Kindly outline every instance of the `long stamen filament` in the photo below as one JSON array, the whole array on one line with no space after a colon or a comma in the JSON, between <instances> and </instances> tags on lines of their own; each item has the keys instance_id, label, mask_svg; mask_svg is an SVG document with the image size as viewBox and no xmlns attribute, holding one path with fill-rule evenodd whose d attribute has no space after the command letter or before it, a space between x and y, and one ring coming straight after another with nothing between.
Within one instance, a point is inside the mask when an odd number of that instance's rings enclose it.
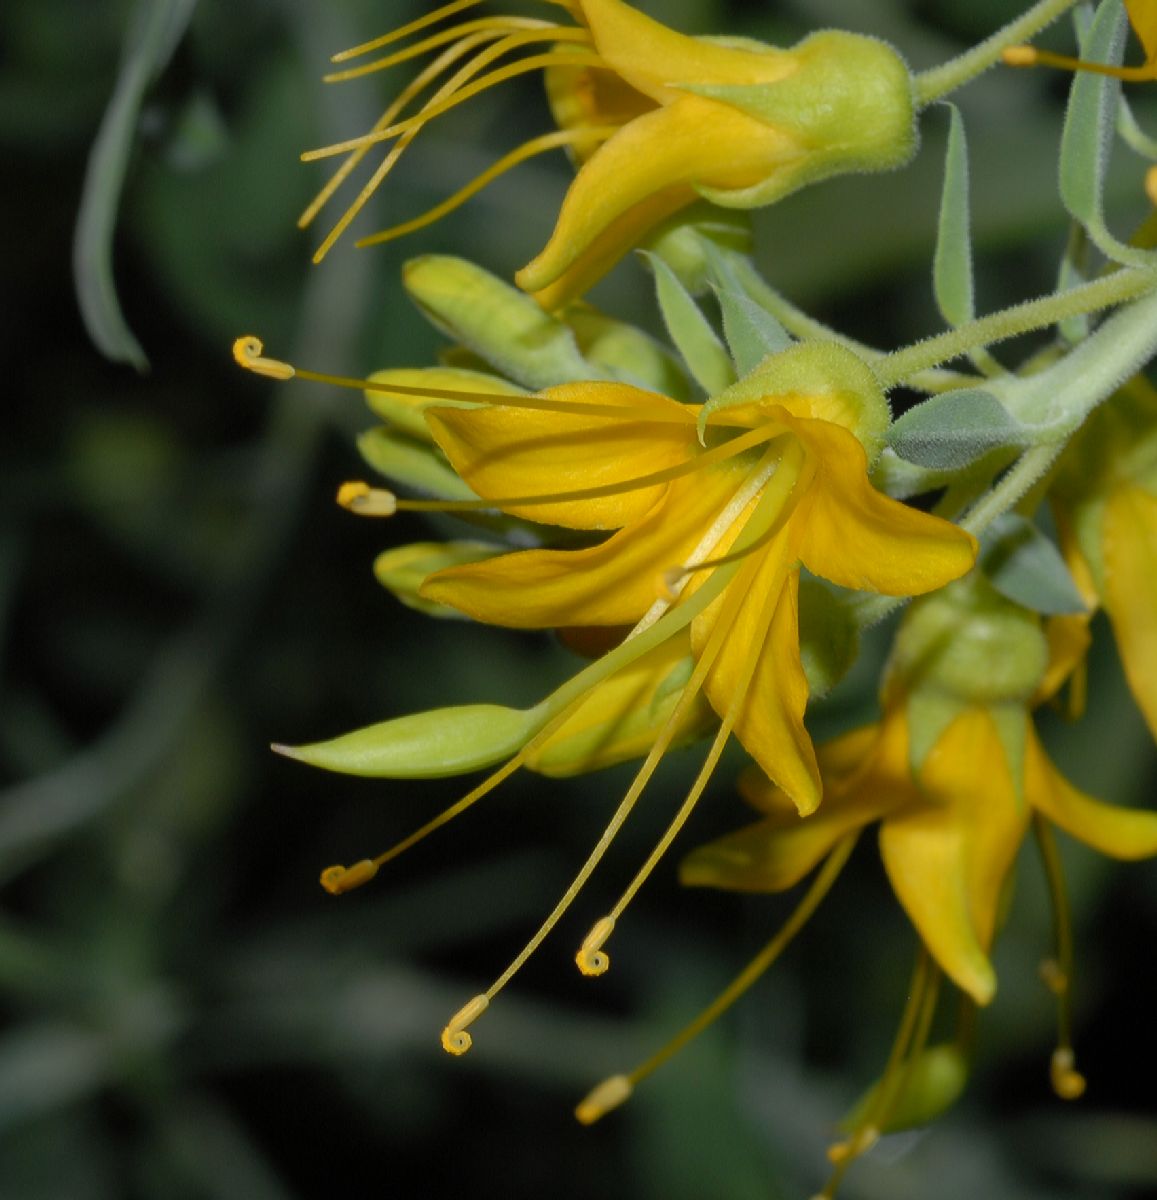
<instances>
[{"instance_id":1,"label":"long stamen filament","mask_svg":"<svg viewBox=\"0 0 1157 1200\"><path fill-rule=\"evenodd\" d=\"M635 1086L666 1063L739 1000L774 964L819 907L841 872L855 845L859 834L853 832L834 847L797 906L780 929L714 1001L662 1048L626 1075L613 1076L593 1089L575 1110L576 1117L582 1124L591 1124L628 1099Z\"/></svg>"},{"instance_id":2,"label":"long stamen filament","mask_svg":"<svg viewBox=\"0 0 1157 1200\"><path fill-rule=\"evenodd\" d=\"M1157 79L1157 62L1147 62L1141 65L1132 67L1106 65L1057 54L1028 45L1018 45L1006 49L1001 56L1005 64L1016 67L1044 66L1072 71L1082 71L1116 78L1124 82L1145 82Z\"/></svg>"},{"instance_id":3,"label":"long stamen filament","mask_svg":"<svg viewBox=\"0 0 1157 1200\"><path fill-rule=\"evenodd\" d=\"M438 103L433 103L415 116L380 130L325 147L303 152L300 157L303 162L315 161L376 144L398 136L412 128L421 126L491 88L518 76L554 66L579 66L600 67L603 60L593 53L567 52L551 52L529 56L483 77L474 83L459 89L449 98ZM510 48L507 44L517 37L528 39L530 35L513 35L478 56L490 54L494 57Z\"/></svg>"},{"instance_id":4,"label":"long stamen filament","mask_svg":"<svg viewBox=\"0 0 1157 1200\"><path fill-rule=\"evenodd\" d=\"M296 378L352 390L439 400L463 401L473 404L638 421L694 426L695 410L689 406L684 410L674 406L650 409L582 401L561 401L538 395L520 395L420 386L327 374L296 367L284 361L265 357L263 342L252 334L235 339L233 346L233 356L238 365L257 374L282 381Z\"/></svg>"},{"instance_id":5,"label":"long stamen filament","mask_svg":"<svg viewBox=\"0 0 1157 1200\"><path fill-rule=\"evenodd\" d=\"M1071 915L1059 851L1050 824L1038 813L1033 813L1034 832L1046 877L1053 912L1056 957L1042 964L1041 972L1044 982L1058 1000L1058 1044L1052 1056L1050 1067L1050 1080L1056 1094L1063 1099L1077 1099L1084 1093L1086 1082L1084 1076L1076 1070L1072 1038L1072 985L1074 957Z\"/></svg>"},{"instance_id":6,"label":"long stamen filament","mask_svg":"<svg viewBox=\"0 0 1157 1200\"><path fill-rule=\"evenodd\" d=\"M423 69L407 84L374 124L373 132L386 128L395 121L413 99L417 96L444 71L476 47L504 35L497 34L480 34L466 38L449 47ZM352 152L298 219L298 228L306 228L345 180L373 148L366 146ZM355 204L355 211L364 204L367 190L363 190ZM374 173L374 187L380 182L379 175Z\"/></svg>"},{"instance_id":7,"label":"long stamen filament","mask_svg":"<svg viewBox=\"0 0 1157 1200\"><path fill-rule=\"evenodd\" d=\"M374 39L333 55L330 61L343 62L401 40L444 19L458 14L480 4L484 0L453 0L435 11ZM560 7L571 13L577 12L577 0L539 0L540 3Z\"/></svg>"},{"instance_id":8,"label":"long stamen filament","mask_svg":"<svg viewBox=\"0 0 1157 1200\"><path fill-rule=\"evenodd\" d=\"M489 33L504 36L509 33L530 30L555 30L560 36L574 32L543 20L510 16L480 18L465 22L431 35L420 41L372 62L323 76L323 82L332 83L343 82L387 69L446 45L466 39L478 33Z\"/></svg>"},{"instance_id":9,"label":"long stamen filament","mask_svg":"<svg viewBox=\"0 0 1157 1200\"><path fill-rule=\"evenodd\" d=\"M394 240L428 226L460 207L496 179L520 164L543 153L582 141L596 143L606 141L618 131L619 126L594 126L553 132L530 140L508 153L451 196L419 216L359 240L355 243L358 248L364 248Z\"/></svg>"}]
</instances>

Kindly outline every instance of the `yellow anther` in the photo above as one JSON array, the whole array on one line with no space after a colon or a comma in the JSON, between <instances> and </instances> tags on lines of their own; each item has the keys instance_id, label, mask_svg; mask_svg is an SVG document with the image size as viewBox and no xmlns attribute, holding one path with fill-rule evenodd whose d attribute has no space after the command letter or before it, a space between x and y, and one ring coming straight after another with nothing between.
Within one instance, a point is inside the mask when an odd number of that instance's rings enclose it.
<instances>
[{"instance_id":1,"label":"yellow anther","mask_svg":"<svg viewBox=\"0 0 1157 1200\"><path fill-rule=\"evenodd\" d=\"M1052 1055L1050 1066L1050 1080L1054 1091L1058 1097L1067 1100L1077 1100L1085 1091L1087 1084L1085 1077L1075 1069L1075 1058L1073 1050L1069 1047L1059 1047Z\"/></svg>"},{"instance_id":2,"label":"yellow anther","mask_svg":"<svg viewBox=\"0 0 1157 1200\"><path fill-rule=\"evenodd\" d=\"M338 865L330 866L321 873L320 882L324 889L332 895L339 895L352 890L370 881L378 872L378 865L370 859L360 861L349 867Z\"/></svg>"},{"instance_id":3,"label":"yellow anther","mask_svg":"<svg viewBox=\"0 0 1157 1200\"><path fill-rule=\"evenodd\" d=\"M340 506L358 515L367 516L393 516L397 510L397 501L395 495L386 489L372 488L363 481L351 481L342 484L337 493L336 500Z\"/></svg>"},{"instance_id":4,"label":"yellow anther","mask_svg":"<svg viewBox=\"0 0 1157 1200\"><path fill-rule=\"evenodd\" d=\"M597 1085L575 1109L576 1120L585 1125L592 1124L628 1100L633 1092L633 1086L630 1079L625 1075L620 1074L609 1077Z\"/></svg>"},{"instance_id":5,"label":"yellow anther","mask_svg":"<svg viewBox=\"0 0 1157 1200\"><path fill-rule=\"evenodd\" d=\"M480 993L462 1007L451 1019L442 1032L441 1043L444 1050L456 1056L464 1054L471 1048L473 1041L466 1028L486 1010L489 1004L489 996Z\"/></svg>"},{"instance_id":6,"label":"yellow anther","mask_svg":"<svg viewBox=\"0 0 1157 1200\"><path fill-rule=\"evenodd\" d=\"M1069 978L1055 959L1050 958L1042 961L1039 967L1039 975L1046 986L1054 995L1063 996L1069 990Z\"/></svg>"},{"instance_id":7,"label":"yellow anther","mask_svg":"<svg viewBox=\"0 0 1157 1200\"><path fill-rule=\"evenodd\" d=\"M1149 167L1145 177L1144 185L1146 193L1151 203L1157 207L1157 165Z\"/></svg>"},{"instance_id":8,"label":"yellow anther","mask_svg":"<svg viewBox=\"0 0 1157 1200\"><path fill-rule=\"evenodd\" d=\"M296 373L290 364L263 356L264 345L260 339L252 335L246 335L235 340L233 344L233 355L235 360L242 368L264 376L282 381L292 379Z\"/></svg>"},{"instance_id":9,"label":"yellow anther","mask_svg":"<svg viewBox=\"0 0 1157 1200\"><path fill-rule=\"evenodd\" d=\"M1016 45L1004 49L1002 53L1002 60L1007 65L1017 67L1027 67L1035 65L1039 58L1039 52L1033 47L1029 45Z\"/></svg>"},{"instance_id":10,"label":"yellow anther","mask_svg":"<svg viewBox=\"0 0 1157 1200\"><path fill-rule=\"evenodd\" d=\"M607 971L610 961L609 956L601 948L615 929L615 920L611 917L602 917L594 926L583 942L574 959L581 972L587 976L599 976Z\"/></svg>"}]
</instances>

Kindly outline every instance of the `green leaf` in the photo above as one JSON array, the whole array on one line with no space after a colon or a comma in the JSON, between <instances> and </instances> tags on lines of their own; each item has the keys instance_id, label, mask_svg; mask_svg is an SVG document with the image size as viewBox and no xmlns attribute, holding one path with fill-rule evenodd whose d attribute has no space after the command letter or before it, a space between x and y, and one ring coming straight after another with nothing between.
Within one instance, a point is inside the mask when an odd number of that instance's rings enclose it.
<instances>
[{"instance_id":1,"label":"green leaf","mask_svg":"<svg viewBox=\"0 0 1157 1200\"><path fill-rule=\"evenodd\" d=\"M982 569L997 590L1007 598L1040 613L1051 615L1086 612L1086 607L1059 551L1028 519L1009 512L996 519L984 535L979 563Z\"/></svg>"},{"instance_id":2,"label":"green leaf","mask_svg":"<svg viewBox=\"0 0 1157 1200\"><path fill-rule=\"evenodd\" d=\"M88 333L101 352L114 361L126 362L143 371L149 365L143 350L130 329L119 306L112 266L112 245L118 207L144 97L169 60L188 23L196 0L139 0L126 40L116 84L89 155L73 243L73 269L79 307Z\"/></svg>"},{"instance_id":3,"label":"green leaf","mask_svg":"<svg viewBox=\"0 0 1157 1200\"><path fill-rule=\"evenodd\" d=\"M939 310L950 325L959 326L973 319L975 315L970 220L968 155L963 119L955 105L948 104L950 123L946 149L944 178L933 267L934 294Z\"/></svg>"},{"instance_id":4,"label":"green leaf","mask_svg":"<svg viewBox=\"0 0 1157 1200\"><path fill-rule=\"evenodd\" d=\"M778 320L743 292L716 286L716 293L722 314L724 334L738 374L742 376L752 370L766 357L787 348L791 343L791 339Z\"/></svg>"},{"instance_id":5,"label":"green leaf","mask_svg":"<svg viewBox=\"0 0 1157 1200\"><path fill-rule=\"evenodd\" d=\"M961 389L932 397L907 412L892 425L888 442L899 456L922 467L953 470L966 467L998 448L1023 446L1029 443L1029 431L1013 418L999 401L990 392L980 389Z\"/></svg>"},{"instance_id":6,"label":"green leaf","mask_svg":"<svg viewBox=\"0 0 1157 1200\"><path fill-rule=\"evenodd\" d=\"M694 378L709 396L716 394L735 382L736 375L728 353L697 304L664 260L651 252L640 251L641 256L648 262L654 272L658 301L668 332Z\"/></svg>"},{"instance_id":7,"label":"green leaf","mask_svg":"<svg viewBox=\"0 0 1157 1200\"><path fill-rule=\"evenodd\" d=\"M1059 171L1062 201L1070 214L1084 225L1095 245L1110 259L1128 265L1153 266L1157 255L1125 245L1110 232L1104 221L1103 190L1118 115L1121 84L1117 79L1088 72L1077 72L1072 84L1062 140ZM1120 0L1108 0L1099 7L1081 49L1082 59L1118 65L1122 57L1127 24Z\"/></svg>"},{"instance_id":8,"label":"green leaf","mask_svg":"<svg viewBox=\"0 0 1157 1200\"><path fill-rule=\"evenodd\" d=\"M520 710L489 704L475 704L430 710L379 723L326 741L298 747L279 745L271 747L277 752L313 766L339 773L378 778L411 779L442 778L485 768L512 756L542 727L546 719L540 709Z\"/></svg>"}]
</instances>

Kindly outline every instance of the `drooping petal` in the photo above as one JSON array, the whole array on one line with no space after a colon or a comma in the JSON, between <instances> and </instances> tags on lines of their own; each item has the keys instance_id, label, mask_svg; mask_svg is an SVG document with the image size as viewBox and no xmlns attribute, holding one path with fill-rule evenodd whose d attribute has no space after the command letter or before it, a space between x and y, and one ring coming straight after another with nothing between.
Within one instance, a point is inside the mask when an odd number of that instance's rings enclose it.
<instances>
[{"instance_id":1,"label":"drooping petal","mask_svg":"<svg viewBox=\"0 0 1157 1200\"><path fill-rule=\"evenodd\" d=\"M1127 680L1153 734L1157 738L1157 600L1153 591L1157 585L1157 497L1134 485L1122 484L1111 492L1106 503L1102 527L1105 570L1104 604L1111 621Z\"/></svg>"},{"instance_id":2,"label":"drooping petal","mask_svg":"<svg viewBox=\"0 0 1157 1200\"><path fill-rule=\"evenodd\" d=\"M754 667L734 727L735 735L769 777L783 788L802 815L812 812L820 802L821 784L813 746L802 721L809 690L800 659L797 604L798 578L790 520L760 554L760 560L749 586L738 580L692 624L692 645L698 658L722 621L730 619L718 655L707 674L704 689L718 715L726 715L754 659ZM765 607L775 605L768 625Z\"/></svg>"},{"instance_id":3,"label":"drooping petal","mask_svg":"<svg viewBox=\"0 0 1157 1200\"><path fill-rule=\"evenodd\" d=\"M599 148L583 166L564 199L553 235L542 252L516 275L516 282L551 310L573 298L640 241L650 228L697 197L694 188L698 183L727 189L749 186L802 153L794 139L726 105L692 95L683 95L672 103L632 120ZM553 284L570 271L565 295Z\"/></svg>"},{"instance_id":4,"label":"drooping petal","mask_svg":"<svg viewBox=\"0 0 1157 1200\"><path fill-rule=\"evenodd\" d=\"M893 595L918 595L937 589L967 573L975 561L978 548L974 537L951 523L909 507L878 492L868 480L866 455L856 436L840 426L826 421L786 418L820 464L816 476L795 518L807 526L800 543L802 561L812 572L847 588Z\"/></svg>"},{"instance_id":5,"label":"drooping petal","mask_svg":"<svg viewBox=\"0 0 1157 1200\"><path fill-rule=\"evenodd\" d=\"M1104 854L1123 860L1135 860L1157 855L1157 812L1128 809L1106 804L1084 794L1072 786L1051 763L1036 737L1031 735L1026 746L1026 793L1032 806L1069 834Z\"/></svg>"},{"instance_id":6,"label":"drooping petal","mask_svg":"<svg viewBox=\"0 0 1157 1200\"><path fill-rule=\"evenodd\" d=\"M677 33L620 0L581 0L582 15L592 34L598 52L611 68L634 87L661 103L669 103L680 95L671 85L687 83L744 85L774 82L790 73L796 66L793 54L771 46L760 50L733 47Z\"/></svg>"},{"instance_id":7,"label":"drooping petal","mask_svg":"<svg viewBox=\"0 0 1157 1200\"><path fill-rule=\"evenodd\" d=\"M615 383L576 383L548 389L541 394L549 400L623 408L624 416L564 413L495 405L466 409L438 408L427 410L426 418L433 436L460 475L483 498L541 495L624 483L686 461L696 450L694 410L654 393ZM664 493L665 483L607 495L545 505L503 506L512 514L567 527L585 529L617 529L644 516Z\"/></svg>"},{"instance_id":8,"label":"drooping petal","mask_svg":"<svg viewBox=\"0 0 1157 1200\"><path fill-rule=\"evenodd\" d=\"M529 550L503 555L483 563L446 570L430 577L421 588L422 597L446 603L485 623L522 628L549 628L572 625L627 625L635 623L664 591L666 571L687 562L707 529L744 480L743 469L717 468L671 482L663 499L644 517L596 546L581 550Z\"/></svg>"},{"instance_id":9,"label":"drooping petal","mask_svg":"<svg viewBox=\"0 0 1157 1200\"><path fill-rule=\"evenodd\" d=\"M1001 892L1027 827L1027 813L1018 805L1014 786L995 726L985 711L973 708L954 721L929 754L921 776L928 803L910 808L883 822L880 839L884 864L895 892L926 945L946 973L981 1005L990 1002L996 990L996 977L987 953L994 934Z\"/></svg>"}]
</instances>

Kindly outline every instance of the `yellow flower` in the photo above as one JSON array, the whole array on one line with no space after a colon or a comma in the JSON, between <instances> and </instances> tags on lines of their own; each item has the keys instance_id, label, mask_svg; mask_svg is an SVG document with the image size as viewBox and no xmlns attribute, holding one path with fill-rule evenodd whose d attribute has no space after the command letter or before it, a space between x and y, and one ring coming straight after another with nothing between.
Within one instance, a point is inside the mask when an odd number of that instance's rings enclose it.
<instances>
[{"instance_id":1,"label":"yellow flower","mask_svg":"<svg viewBox=\"0 0 1157 1200\"><path fill-rule=\"evenodd\" d=\"M867 480L868 458L861 438L876 451L887 407L865 366L837 347L812 345L791 349L704 406L690 406L619 384L579 384L545 390L543 412L510 406L501 397L479 409L427 409L430 430L458 473L483 500L509 513L576 529L614 532L586 549L531 549L436 573L424 583L421 594L487 623L527 628L668 623L690 629L701 685L712 706L761 766L783 786L801 812L811 812L820 800L819 775L802 717L809 692L800 660L797 593L801 566L841 586L898 595L921 594L962 575L973 563L976 543L963 530L878 494Z\"/></svg>"},{"instance_id":2,"label":"yellow flower","mask_svg":"<svg viewBox=\"0 0 1157 1200\"><path fill-rule=\"evenodd\" d=\"M1146 82L1157 81L1157 0L1124 0L1130 24L1142 46L1145 57L1141 65L1133 67L1109 66L1042 51L1027 45L1011 47L1004 51L1003 58L1008 66L1048 66L1075 71L1080 70L1114 77L1126 82Z\"/></svg>"},{"instance_id":3,"label":"yellow flower","mask_svg":"<svg viewBox=\"0 0 1157 1200\"><path fill-rule=\"evenodd\" d=\"M1092 416L1066 457L1050 494L1066 560L1089 608L1103 605L1111 623L1129 686L1151 730L1157 738L1157 606L1152 595L1157 573L1157 389L1139 375Z\"/></svg>"},{"instance_id":4,"label":"yellow flower","mask_svg":"<svg viewBox=\"0 0 1157 1200\"><path fill-rule=\"evenodd\" d=\"M902 165L916 149L911 79L898 54L875 39L834 31L816 33L788 51L741 39L699 39L678 34L618 0L543 0L569 10L578 26L503 16L467 21L368 65L332 76L345 79L436 48L441 52L367 135L303 156L309 159L348 152L350 157L302 220L307 223L369 149L379 142L397 138L395 146L318 252L324 254L425 123L490 86L527 71L545 70L552 107L562 128L522 145L431 212L358 243L386 241L437 219L473 195L495 176L537 153L568 146L582 162L548 245L517 277L518 283L551 311L581 294L658 224L702 196L717 204L743 209L767 205L801 187L841 172L886 169ZM343 60L401 39L471 4L450 4L421 20L338 57ZM401 115L420 91L472 53L413 117ZM481 73L505 54L530 49L532 54L486 74Z\"/></svg>"}]
</instances>

